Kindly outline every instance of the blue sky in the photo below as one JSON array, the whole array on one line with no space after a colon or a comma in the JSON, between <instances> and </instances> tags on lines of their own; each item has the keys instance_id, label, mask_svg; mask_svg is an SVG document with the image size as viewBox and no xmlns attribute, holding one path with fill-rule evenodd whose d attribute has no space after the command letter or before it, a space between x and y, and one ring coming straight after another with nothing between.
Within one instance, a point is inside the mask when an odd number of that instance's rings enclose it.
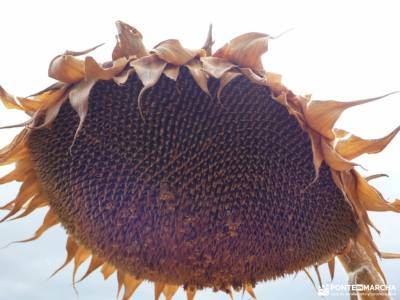
<instances>
[{"instance_id":1,"label":"blue sky","mask_svg":"<svg viewBox=\"0 0 400 300\"><path fill-rule=\"evenodd\" d=\"M216 48L240 33L258 31L274 35L294 27L291 32L270 43L270 49L263 59L266 70L283 74L285 84L300 94L312 93L314 99L326 99L349 100L375 96L400 89L400 41L400 20L396 1L216 1L154 1L148 2L110 1L67 1L38 2L17 0L1 5L0 34L2 41L0 56L0 84L11 93L26 96L52 83L47 77L47 67L52 57L66 50L82 50L102 42L107 44L93 54L99 60L108 60L114 43L115 21L120 19L135 26L143 33L145 42L149 48L165 38L179 38L186 47L197 48L203 44L209 23L213 23ZM51 279L46 279L64 261L66 236L62 227L54 227L39 240L28 244L13 245L0 251L0 300L46 300L55 299L66 300L77 299L71 285L72 269L68 267ZM399 125L400 95L395 95L376 103L351 109L344 114L337 125L367 138L380 137ZM390 201L400 197L400 136L381 154L362 157L356 160L368 170L361 170L364 174L387 173L391 177L377 180L374 183ZM300 273L296 278L291 277L273 282L260 283L255 289L259 299L320 299L304 274ZM392 213L370 215L383 234L376 237L378 246L384 251L400 252L400 216ZM41 222L45 212L41 211L23 220L0 224L0 247L10 242L30 237ZM78 286L80 300L102 300L115 299L116 281L114 277L105 282L98 271ZM397 285L400 300L400 260L382 261L389 283ZM0 107L0 126L25 120L25 116ZM13 183L0 187L0 204L4 204L17 194L18 185ZM140 287L134 299L148 299L153 297L153 288L147 284ZM204 291L195 299L228 299L226 295ZM0 146L7 144L16 130L0 131ZM345 283L347 279L338 263L335 283ZM323 268L323 282L329 283L327 269ZM332 296L324 299L348 299L343 296ZM2 167L0 174L5 174L10 168ZM181 291L176 299L185 299ZM236 294L235 299L242 299L240 294Z\"/></svg>"}]
</instances>

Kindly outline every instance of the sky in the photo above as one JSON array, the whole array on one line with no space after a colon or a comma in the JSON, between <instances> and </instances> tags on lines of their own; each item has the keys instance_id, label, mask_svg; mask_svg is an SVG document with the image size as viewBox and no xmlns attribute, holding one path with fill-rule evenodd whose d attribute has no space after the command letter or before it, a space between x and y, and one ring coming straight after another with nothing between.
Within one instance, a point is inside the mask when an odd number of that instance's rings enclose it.
<instances>
[{"instance_id":1,"label":"sky","mask_svg":"<svg viewBox=\"0 0 400 300\"><path fill-rule=\"evenodd\" d=\"M282 74L284 83L297 94L312 94L314 99L353 100L380 95L400 89L400 23L398 1L228 1L115 1L1 1L0 34L0 84L10 93L25 96L40 90L54 82L46 76L50 59L66 50L83 50L103 42L107 43L93 54L98 61L109 61L115 41L115 20L121 20L134 26L142 32L147 49L168 38L178 38L186 48L200 48L204 43L209 23L213 24L216 49L237 35L251 31L263 32L273 35L292 29L280 38L270 42L268 51L262 59L266 70ZM67 300L78 299L71 286L72 271L70 266L51 279L46 279L64 261L66 236L63 229L59 226L50 230L40 239L32 243L14 245L0 250L0 300L48 300L52 299ZM400 93L364 106L354 108L344 113L337 126L367 138L381 137L399 125L400 98ZM360 170L363 174L388 173L390 177L372 182L389 201L400 197L400 137L397 137L381 154L365 156L355 160L365 168ZM321 299L303 273L275 281L261 283L255 288L258 299ZM393 213L371 214L372 220L382 232L380 236L375 235L378 247L383 251L400 252L400 216ZM24 220L0 223L0 247L13 241L30 237L41 222L45 211L39 211ZM77 286L80 300L102 300L115 299L116 289L115 277L104 282L99 271ZM396 285L398 292L395 298L400 299L400 260L381 261L389 283ZM0 126L18 123L27 119L23 114L8 110L0 105ZM12 200L18 189L18 184L12 183L0 187L0 205ZM139 288L134 299L152 299L154 290L148 283ZM196 299L228 299L227 295L206 290L197 294ZM0 147L6 145L18 130L1 130L0 135ZM338 263L334 283L343 284L348 280ZM328 271L322 267L323 283L329 283ZM1 167L0 175L8 173L12 167ZM323 299L348 299L343 296L327 296ZM238 293L234 299L251 299ZM186 299L181 290L175 299Z\"/></svg>"}]
</instances>

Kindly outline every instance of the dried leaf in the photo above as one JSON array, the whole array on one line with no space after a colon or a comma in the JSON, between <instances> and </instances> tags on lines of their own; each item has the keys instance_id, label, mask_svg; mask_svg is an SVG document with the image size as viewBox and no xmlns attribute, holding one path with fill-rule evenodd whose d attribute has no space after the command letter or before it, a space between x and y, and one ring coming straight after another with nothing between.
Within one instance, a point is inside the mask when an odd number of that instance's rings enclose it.
<instances>
[{"instance_id":1,"label":"dried leaf","mask_svg":"<svg viewBox=\"0 0 400 300\"><path fill-rule=\"evenodd\" d=\"M397 134L400 130L400 126L399 126L389 134L382 138L378 139L365 140L355 135L351 135L351 136L345 139L341 139L336 143L335 150L343 157L350 160L359 156L365 153L378 153L382 151L392 140Z\"/></svg>"},{"instance_id":2,"label":"dried leaf","mask_svg":"<svg viewBox=\"0 0 400 300\"><path fill-rule=\"evenodd\" d=\"M325 137L332 140L336 137L335 136L332 130L334 125L342 113L347 109L351 107L375 101L396 93L397 92L393 92L382 96L349 102L341 102L332 100L326 101L312 101L308 102L305 108L304 113L307 124L316 131Z\"/></svg>"},{"instance_id":3,"label":"dried leaf","mask_svg":"<svg viewBox=\"0 0 400 300\"><path fill-rule=\"evenodd\" d=\"M235 68L236 66L230 62L224 59L216 57L201 57L200 60L202 62L203 70L211 76L215 78L219 79L227 72Z\"/></svg>"},{"instance_id":4,"label":"dried leaf","mask_svg":"<svg viewBox=\"0 0 400 300\"><path fill-rule=\"evenodd\" d=\"M223 47L216 52L213 56L223 58L233 63L245 68L249 68L259 75L263 75L265 72L262 65L261 57L268 49L268 41L271 37L269 35L261 33L251 32L239 36L235 38L228 43Z\"/></svg>"},{"instance_id":5,"label":"dried leaf","mask_svg":"<svg viewBox=\"0 0 400 300\"><path fill-rule=\"evenodd\" d=\"M129 62L128 58L123 57L113 61L111 67L105 68L96 62L93 57L87 56L85 59L85 78L87 81L96 80L109 80L121 72Z\"/></svg>"},{"instance_id":6,"label":"dried leaf","mask_svg":"<svg viewBox=\"0 0 400 300\"><path fill-rule=\"evenodd\" d=\"M208 79L199 62L195 60L192 60L191 62L186 65L190 72L192 76L198 85L207 95L211 97L211 95L208 89Z\"/></svg>"},{"instance_id":7,"label":"dried leaf","mask_svg":"<svg viewBox=\"0 0 400 300\"><path fill-rule=\"evenodd\" d=\"M117 42L112 54L112 59L117 60L118 58L125 57L127 58L131 56L135 56L139 58L146 56L148 53L142 41L142 35L138 30L131 26L121 21L117 21L116 26L118 31L118 35L116 36Z\"/></svg>"},{"instance_id":8,"label":"dried leaf","mask_svg":"<svg viewBox=\"0 0 400 300\"><path fill-rule=\"evenodd\" d=\"M170 39L157 44L151 52L157 55L161 59L167 63L179 66L187 64L190 61L201 54L201 50L195 50L197 51L187 49L182 46L178 40L174 39Z\"/></svg>"}]
</instances>

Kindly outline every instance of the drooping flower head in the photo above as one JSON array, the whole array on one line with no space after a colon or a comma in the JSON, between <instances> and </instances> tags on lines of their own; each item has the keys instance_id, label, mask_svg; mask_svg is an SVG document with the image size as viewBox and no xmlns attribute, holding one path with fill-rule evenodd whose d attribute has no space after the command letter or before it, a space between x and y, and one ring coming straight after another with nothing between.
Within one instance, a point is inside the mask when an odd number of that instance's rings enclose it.
<instances>
[{"instance_id":1,"label":"drooping flower head","mask_svg":"<svg viewBox=\"0 0 400 300\"><path fill-rule=\"evenodd\" d=\"M196 50L185 49L178 40L164 40L149 51L144 45L140 32L123 22L117 22L118 34L111 62L100 63L87 54L97 47L81 52L67 51L50 62L49 76L57 80L55 84L28 98L14 97L1 88L0 97L6 107L25 111L30 117L14 140L0 151L0 165L15 164L15 169L0 179L0 185L14 180L23 183L16 198L1 208L8 210L2 221L12 218L22 218L41 206L49 209L41 227L29 241L39 238L49 228L60 223L67 231L67 259L59 269L74 261L74 275L83 262L92 259L84 278L99 268L106 279L116 271L120 290L124 286L124 299L129 299L143 280L154 281L156 300L163 293L170 300L181 285L186 289L188 299L193 299L197 289L208 287L227 292L243 289L255 298L253 287L258 282L272 279L327 263L333 277L335 257L339 257L349 274L361 265L367 270L366 282L380 282L385 279L376 256L393 258L398 255L380 252L372 240L368 211L400 211L400 201L389 202L356 171L353 159L362 154L381 152L397 133L399 128L381 139L365 140L333 126L345 109L377 100L383 97L348 102L311 100L308 96L297 96L282 84L280 75L265 71L261 61L271 36L259 33L247 33L234 39L213 54L211 30L204 46Z\"/></svg>"}]
</instances>

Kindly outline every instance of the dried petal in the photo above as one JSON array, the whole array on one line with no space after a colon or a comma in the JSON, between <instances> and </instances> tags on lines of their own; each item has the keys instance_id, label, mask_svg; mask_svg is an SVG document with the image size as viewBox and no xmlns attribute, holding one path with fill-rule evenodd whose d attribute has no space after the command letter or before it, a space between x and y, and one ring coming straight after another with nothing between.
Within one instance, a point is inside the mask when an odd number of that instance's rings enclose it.
<instances>
[{"instance_id":1,"label":"dried petal","mask_svg":"<svg viewBox=\"0 0 400 300\"><path fill-rule=\"evenodd\" d=\"M69 92L69 100L72 107L77 113L80 119L79 125L75 133L74 140L76 139L82 127L87 114L88 108L89 95L92 88L96 82L94 79L90 81L82 81L75 85L73 89Z\"/></svg>"},{"instance_id":2,"label":"dried petal","mask_svg":"<svg viewBox=\"0 0 400 300\"><path fill-rule=\"evenodd\" d=\"M267 34L251 32L239 36L233 39L223 47L216 52L213 56L218 57L224 58L229 61L242 67L249 68L258 74L262 76L265 72L262 65L261 57L268 49L268 41L271 37Z\"/></svg>"},{"instance_id":3,"label":"dried petal","mask_svg":"<svg viewBox=\"0 0 400 300\"><path fill-rule=\"evenodd\" d=\"M202 48L206 53L206 56L211 56L212 52L212 47L214 43L212 36L212 24L210 24L209 27L207 38Z\"/></svg>"},{"instance_id":4,"label":"dried petal","mask_svg":"<svg viewBox=\"0 0 400 300\"><path fill-rule=\"evenodd\" d=\"M11 109L17 109L22 110L22 108L16 101L16 97L11 95L5 91L1 85L0 86L0 99L6 108Z\"/></svg>"},{"instance_id":5,"label":"dried petal","mask_svg":"<svg viewBox=\"0 0 400 300\"><path fill-rule=\"evenodd\" d=\"M130 68L123 71L118 75L113 77L114 82L120 86L126 83L130 76L135 73L135 70L132 68Z\"/></svg>"},{"instance_id":6,"label":"dried petal","mask_svg":"<svg viewBox=\"0 0 400 300\"><path fill-rule=\"evenodd\" d=\"M327 164L332 168L339 171L344 171L352 169L353 167L359 165L357 164L352 162L342 157L334 148L331 142L327 141L325 138L321 138L321 146L323 157Z\"/></svg>"},{"instance_id":7,"label":"dried petal","mask_svg":"<svg viewBox=\"0 0 400 300\"><path fill-rule=\"evenodd\" d=\"M194 300L196 293L196 289L194 288L188 288L186 291L187 300Z\"/></svg>"},{"instance_id":8,"label":"dried petal","mask_svg":"<svg viewBox=\"0 0 400 300\"><path fill-rule=\"evenodd\" d=\"M141 98L144 92L149 88L155 85L159 79L163 72L167 64L167 63L159 58L154 54L131 62L130 64L135 70L137 74L143 85L143 87L138 97L138 105L140 113L143 116L141 108Z\"/></svg>"},{"instance_id":9,"label":"dried petal","mask_svg":"<svg viewBox=\"0 0 400 300\"><path fill-rule=\"evenodd\" d=\"M46 231L50 228L54 226L59 223L59 220L56 214L50 209L47 213L42 224L39 228L35 233L34 236L28 239L23 240L14 242L15 243L23 243L32 241L37 239Z\"/></svg>"},{"instance_id":10,"label":"dried petal","mask_svg":"<svg viewBox=\"0 0 400 300\"><path fill-rule=\"evenodd\" d=\"M154 284L154 288L155 300L159 300L160 297L162 292L163 292L165 285L164 283L156 282Z\"/></svg>"},{"instance_id":11,"label":"dried petal","mask_svg":"<svg viewBox=\"0 0 400 300\"><path fill-rule=\"evenodd\" d=\"M208 79L199 62L195 60L192 60L191 62L186 65L190 72L192 76L198 85L205 93L211 97L211 95L208 89Z\"/></svg>"},{"instance_id":12,"label":"dried petal","mask_svg":"<svg viewBox=\"0 0 400 300\"><path fill-rule=\"evenodd\" d=\"M85 70L84 61L77 58L71 55L57 55L51 62L48 71L48 76L57 80L67 83L74 83L79 81L83 79L85 75Z\"/></svg>"},{"instance_id":13,"label":"dried petal","mask_svg":"<svg viewBox=\"0 0 400 300\"><path fill-rule=\"evenodd\" d=\"M211 76L215 78L220 79L226 72L231 70L231 69L235 68L235 65L224 59L216 57L201 57L200 59L202 63L203 69L203 70Z\"/></svg>"},{"instance_id":14,"label":"dried petal","mask_svg":"<svg viewBox=\"0 0 400 300\"><path fill-rule=\"evenodd\" d=\"M171 65L167 65L163 73L164 75L172 80L176 81L178 77L180 71L180 67L179 66Z\"/></svg>"},{"instance_id":15,"label":"dried petal","mask_svg":"<svg viewBox=\"0 0 400 300\"><path fill-rule=\"evenodd\" d=\"M255 72L254 73L252 69L248 68L240 68L240 70L246 78L250 80L252 82L256 84L262 85L266 85L266 80L265 78L258 75Z\"/></svg>"},{"instance_id":16,"label":"dried petal","mask_svg":"<svg viewBox=\"0 0 400 300\"><path fill-rule=\"evenodd\" d=\"M91 273L101 266L104 262L101 258L95 255L93 255L91 259L90 265L89 266L86 272L78 281L79 282L80 282L90 275Z\"/></svg>"},{"instance_id":17,"label":"dried petal","mask_svg":"<svg viewBox=\"0 0 400 300\"><path fill-rule=\"evenodd\" d=\"M105 68L100 65L95 61L93 57L89 56L85 58L85 78L87 81L96 80L109 80L121 72L125 67L128 64L129 60L124 57L118 59L113 61L111 67Z\"/></svg>"},{"instance_id":18,"label":"dried petal","mask_svg":"<svg viewBox=\"0 0 400 300\"><path fill-rule=\"evenodd\" d=\"M64 263L56 270L53 273L50 277L50 278L57 274L57 273L70 263L75 256L76 253L79 247L78 245L71 236L68 236L68 237L66 245L67 256Z\"/></svg>"},{"instance_id":19,"label":"dried petal","mask_svg":"<svg viewBox=\"0 0 400 300\"><path fill-rule=\"evenodd\" d=\"M74 266L72 279L74 287L75 286L76 280L75 281L76 274L80 266L90 257L91 253L91 251L82 246L79 246L78 250L76 252L74 259Z\"/></svg>"},{"instance_id":20,"label":"dried petal","mask_svg":"<svg viewBox=\"0 0 400 300\"><path fill-rule=\"evenodd\" d=\"M250 284L246 284L244 288L245 288L246 292L254 299L258 299L256 297L255 291L254 293L253 287Z\"/></svg>"},{"instance_id":21,"label":"dried petal","mask_svg":"<svg viewBox=\"0 0 400 300\"><path fill-rule=\"evenodd\" d=\"M101 271L103 275L104 280L106 280L116 271L115 267L107 263L104 263L102 267Z\"/></svg>"},{"instance_id":22,"label":"dried petal","mask_svg":"<svg viewBox=\"0 0 400 300\"><path fill-rule=\"evenodd\" d=\"M332 281L334 277L335 265L335 258L334 256L332 257L328 260L328 266L331 279L331 281Z\"/></svg>"},{"instance_id":23,"label":"dried petal","mask_svg":"<svg viewBox=\"0 0 400 300\"><path fill-rule=\"evenodd\" d=\"M355 135L352 135L345 139L341 139L336 143L335 150L343 157L350 160L359 156L365 153L378 153L382 151L392 140L400 130L400 126L399 126L389 134L382 138L378 139L365 140Z\"/></svg>"},{"instance_id":24,"label":"dried petal","mask_svg":"<svg viewBox=\"0 0 400 300\"><path fill-rule=\"evenodd\" d=\"M173 297L179 288L179 286L175 285L167 285L164 287L163 294L165 295L165 299L168 300L172 300Z\"/></svg>"},{"instance_id":25,"label":"dried petal","mask_svg":"<svg viewBox=\"0 0 400 300\"><path fill-rule=\"evenodd\" d=\"M142 282L142 280L140 280L128 274L125 274L124 283L124 295L122 300L127 300L131 297Z\"/></svg>"},{"instance_id":26,"label":"dried petal","mask_svg":"<svg viewBox=\"0 0 400 300\"><path fill-rule=\"evenodd\" d=\"M351 107L367 103L378 100L393 94L397 92L393 92L382 96L349 102L341 102L332 100L326 101L310 101L305 108L304 113L306 120L308 125L315 130L325 137L333 140L335 136L332 130L334 125L344 110L345 110Z\"/></svg>"},{"instance_id":27,"label":"dried petal","mask_svg":"<svg viewBox=\"0 0 400 300\"><path fill-rule=\"evenodd\" d=\"M400 212L400 201L396 201L392 203L386 201L379 191L369 184L367 180L358 173L354 172L355 177L356 175L357 193L358 197L360 201L366 210L373 211L389 211Z\"/></svg>"},{"instance_id":28,"label":"dried petal","mask_svg":"<svg viewBox=\"0 0 400 300\"><path fill-rule=\"evenodd\" d=\"M235 78L242 75L241 73L237 72L225 72L220 79L219 86L217 93L217 97L220 101L222 91L228 83L232 81Z\"/></svg>"},{"instance_id":29,"label":"dried petal","mask_svg":"<svg viewBox=\"0 0 400 300\"><path fill-rule=\"evenodd\" d=\"M151 52L157 55L161 59L168 63L178 66L186 64L194 58L200 55L201 50L195 50L197 51L187 49L182 46L178 40L174 39L170 39L157 44Z\"/></svg>"},{"instance_id":30,"label":"dried petal","mask_svg":"<svg viewBox=\"0 0 400 300\"><path fill-rule=\"evenodd\" d=\"M117 42L112 54L112 59L117 60L118 58L125 57L127 58L131 56L135 56L138 58L148 55L148 53L142 41L142 35L138 30L131 26L121 21L117 21L116 26L118 31L118 35L116 36Z\"/></svg>"}]
</instances>

